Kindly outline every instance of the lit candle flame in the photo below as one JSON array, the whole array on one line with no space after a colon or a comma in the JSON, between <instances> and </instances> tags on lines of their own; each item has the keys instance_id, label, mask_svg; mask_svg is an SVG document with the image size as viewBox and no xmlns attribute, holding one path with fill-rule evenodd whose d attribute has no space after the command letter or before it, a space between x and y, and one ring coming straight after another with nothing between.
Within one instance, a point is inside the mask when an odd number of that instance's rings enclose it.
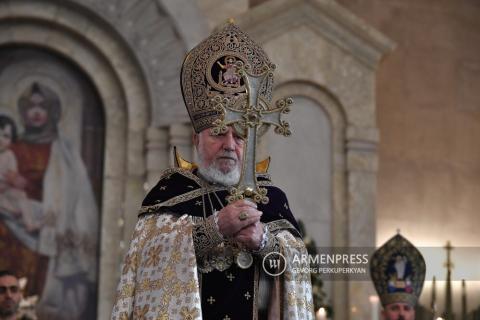
<instances>
[{"instance_id":1,"label":"lit candle flame","mask_svg":"<svg viewBox=\"0 0 480 320\"><path fill-rule=\"evenodd\" d=\"M326 309L322 307L320 308L319 308L316 314L316 320L326 320L327 318L327 316Z\"/></svg>"}]
</instances>

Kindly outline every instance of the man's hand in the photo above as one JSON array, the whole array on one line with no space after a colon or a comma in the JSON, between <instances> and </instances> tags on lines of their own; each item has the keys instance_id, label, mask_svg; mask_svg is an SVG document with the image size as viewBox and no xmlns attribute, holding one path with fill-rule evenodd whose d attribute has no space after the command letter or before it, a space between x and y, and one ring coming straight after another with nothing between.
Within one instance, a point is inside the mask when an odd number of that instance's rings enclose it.
<instances>
[{"instance_id":1,"label":"man's hand","mask_svg":"<svg viewBox=\"0 0 480 320\"><path fill-rule=\"evenodd\" d=\"M23 189L25 188L27 184L27 180L15 171L9 171L5 174L5 178L8 184L15 188L19 189Z\"/></svg>"},{"instance_id":2,"label":"man's hand","mask_svg":"<svg viewBox=\"0 0 480 320\"><path fill-rule=\"evenodd\" d=\"M261 244L264 232L263 225L260 221L250 225L240 230L234 237L235 240L240 243L246 248L250 250L254 250L254 251L259 249Z\"/></svg>"},{"instance_id":3,"label":"man's hand","mask_svg":"<svg viewBox=\"0 0 480 320\"><path fill-rule=\"evenodd\" d=\"M260 219L262 212L257 210L257 207L255 203L247 200L239 200L235 202L228 205L221 210L218 214L218 223L219 231L223 236L228 237L234 236L241 230L260 221ZM241 214L243 215L247 215L246 219L242 220L240 218Z\"/></svg>"}]
</instances>

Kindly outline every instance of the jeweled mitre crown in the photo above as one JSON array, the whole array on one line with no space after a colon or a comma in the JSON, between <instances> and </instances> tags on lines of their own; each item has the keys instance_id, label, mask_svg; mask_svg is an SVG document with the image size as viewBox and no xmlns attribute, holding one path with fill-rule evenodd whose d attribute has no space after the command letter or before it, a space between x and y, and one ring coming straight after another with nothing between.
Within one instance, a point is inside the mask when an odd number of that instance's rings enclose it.
<instances>
[{"instance_id":1,"label":"jeweled mitre crown","mask_svg":"<svg viewBox=\"0 0 480 320\"><path fill-rule=\"evenodd\" d=\"M268 69L272 70L275 66L271 63L264 50L234 24L230 21L224 25L199 44L188 53L183 63L181 73L181 85L183 97L194 129L197 133L212 126L213 122L221 117L221 113L215 108L214 98L219 96L230 105L240 106L243 101L247 102L247 94L244 80L237 71L241 68L247 70L250 74L257 75L264 73ZM273 77L269 77L259 89L259 100L266 110L270 104L272 99Z\"/></svg>"}]
</instances>

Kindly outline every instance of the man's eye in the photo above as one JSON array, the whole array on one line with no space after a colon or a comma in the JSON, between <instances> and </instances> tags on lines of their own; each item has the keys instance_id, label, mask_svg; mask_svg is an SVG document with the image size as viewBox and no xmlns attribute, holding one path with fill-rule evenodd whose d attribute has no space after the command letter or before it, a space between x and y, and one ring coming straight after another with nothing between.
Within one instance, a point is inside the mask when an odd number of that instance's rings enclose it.
<instances>
[{"instance_id":1,"label":"man's eye","mask_svg":"<svg viewBox=\"0 0 480 320\"><path fill-rule=\"evenodd\" d=\"M7 288L11 293L18 293L19 291L19 287L17 286L11 286L7 287L5 286L1 286L0 289L0 294L5 294L7 292Z\"/></svg>"}]
</instances>

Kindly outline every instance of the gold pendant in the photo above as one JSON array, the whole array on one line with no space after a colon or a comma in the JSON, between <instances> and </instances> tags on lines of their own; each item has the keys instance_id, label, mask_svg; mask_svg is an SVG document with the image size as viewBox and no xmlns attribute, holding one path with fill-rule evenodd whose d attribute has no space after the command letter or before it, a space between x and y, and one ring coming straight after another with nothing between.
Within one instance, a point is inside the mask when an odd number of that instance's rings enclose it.
<instances>
[{"instance_id":1,"label":"gold pendant","mask_svg":"<svg viewBox=\"0 0 480 320\"><path fill-rule=\"evenodd\" d=\"M243 250L236 254L235 261L238 266L243 269L248 269L253 263L253 257L251 253Z\"/></svg>"}]
</instances>

